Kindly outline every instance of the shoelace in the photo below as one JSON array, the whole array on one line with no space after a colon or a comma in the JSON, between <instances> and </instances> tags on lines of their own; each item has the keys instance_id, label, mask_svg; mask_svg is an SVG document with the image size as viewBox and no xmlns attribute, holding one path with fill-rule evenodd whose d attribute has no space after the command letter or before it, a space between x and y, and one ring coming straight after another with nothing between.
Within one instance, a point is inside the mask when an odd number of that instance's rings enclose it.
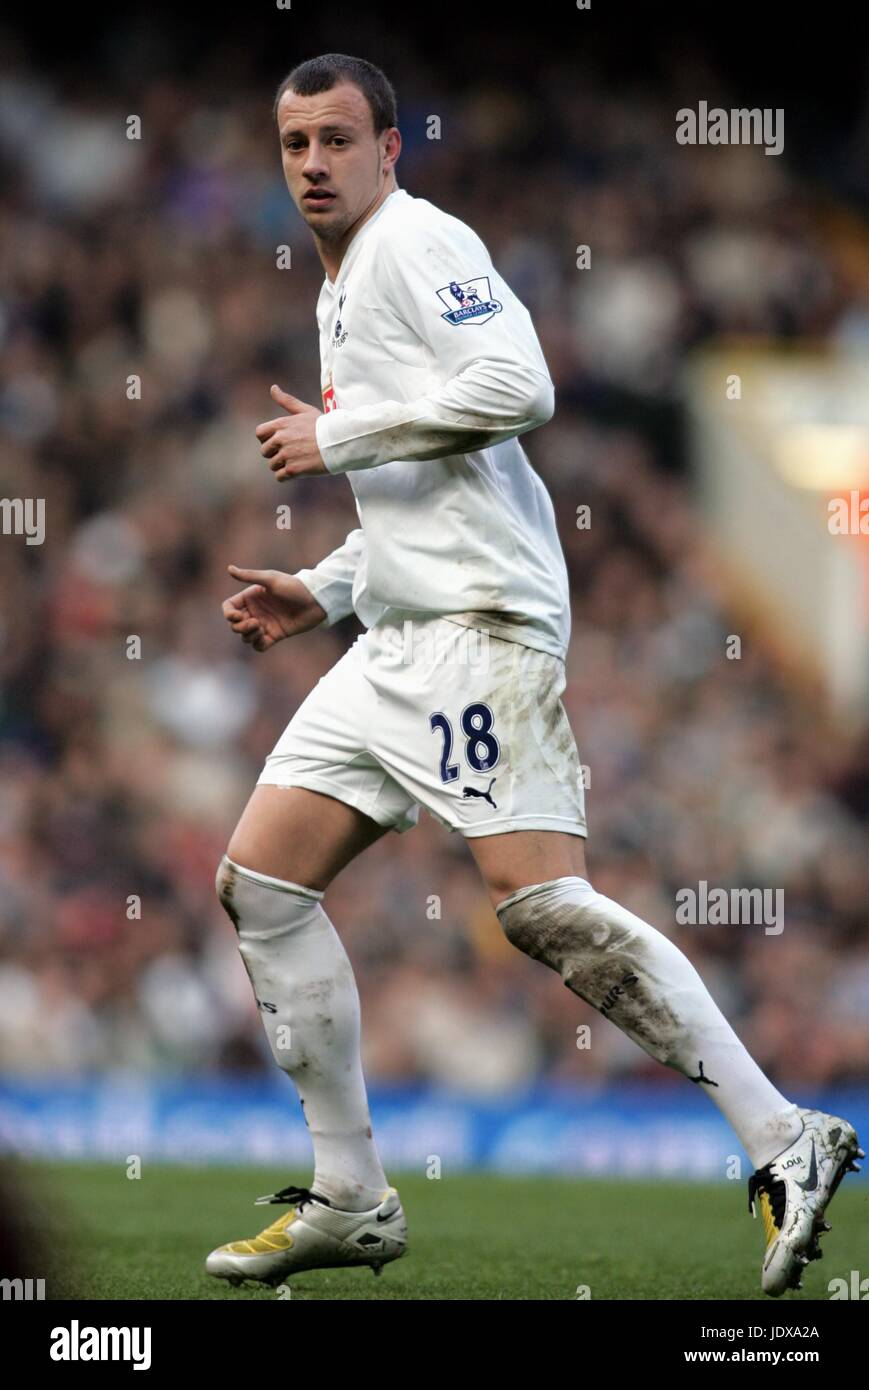
<instances>
[{"instance_id":1,"label":"shoelace","mask_svg":"<svg viewBox=\"0 0 869 1390\"><path fill-rule=\"evenodd\" d=\"M289 1186L275 1193L263 1196L255 1199L255 1204L268 1204L287 1203L300 1208L307 1202L316 1201L327 1207L331 1205L327 1199L314 1193L309 1189L293 1186Z\"/></svg>"},{"instance_id":2,"label":"shoelace","mask_svg":"<svg viewBox=\"0 0 869 1390\"><path fill-rule=\"evenodd\" d=\"M786 1204L786 1191L784 1181L773 1177L769 1164L762 1168L755 1171L748 1180L748 1208L754 1218L756 1215L754 1204L756 1195L760 1192L766 1192L770 1200L776 1226L781 1230Z\"/></svg>"}]
</instances>

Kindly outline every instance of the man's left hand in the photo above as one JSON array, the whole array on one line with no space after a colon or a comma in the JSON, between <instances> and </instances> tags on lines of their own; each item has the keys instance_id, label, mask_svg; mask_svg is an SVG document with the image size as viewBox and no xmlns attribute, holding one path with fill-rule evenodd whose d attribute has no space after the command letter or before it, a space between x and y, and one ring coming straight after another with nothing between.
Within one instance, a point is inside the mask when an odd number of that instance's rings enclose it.
<instances>
[{"instance_id":1,"label":"man's left hand","mask_svg":"<svg viewBox=\"0 0 869 1390\"><path fill-rule=\"evenodd\" d=\"M261 423L255 431L261 445L261 452L278 481L306 475L323 474L328 472L317 445L316 436L316 420L322 413L319 409L299 400L273 385L270 392L274 401L285 408L289 415Z\"/></svg>"}]
</instances>

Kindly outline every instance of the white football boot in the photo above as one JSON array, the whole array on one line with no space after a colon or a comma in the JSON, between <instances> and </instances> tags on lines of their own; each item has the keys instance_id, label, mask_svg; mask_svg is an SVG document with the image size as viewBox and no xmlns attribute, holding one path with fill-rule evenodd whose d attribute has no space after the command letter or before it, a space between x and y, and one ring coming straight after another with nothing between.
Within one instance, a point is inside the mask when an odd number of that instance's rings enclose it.
<instances>
[{"instance_id":1,"label":"white football boot","mask_svg":"<svg viewBox=\"0 0 869 1390\"><path fill-rule=\"evenodd\" d=\"M865 1157L852 1126L846 1121L817 1110L800 1108L804 1131L795 1141L749 1179L749 1209L756 1218L755 1197L759 1197L767 1243L762 1268L762 1289L775 1298L788 1289L799 1289L802 1270L810 1261L821 1258L820 1235L832 1229L824 1219L825 1210L846 1172L860 1169L853 1159Z\"/></svg>"},{"instance_id":2,"label":"white football boot","mask_svg":"<svg viewBox=\"0 0 869 1390\"><path fill-rule=\"evenodd\" d=\"M288 1203L291 1208L257 1236L222 1245L208 1255L205 1266L208 1273L237 1285L247 1279L275 1285L290 1276L301 1271L327 1267L368 1266L378 1275L384 1264L402 1256L406 1249L406 1221L397 1192L393 1187L386 1190L380 1203L369 1211L346 1211L334 1208L324 1199L307 1189L290 1186L272 1195L257 1199L256 1204Z\"/></svg>"}]
</instances>

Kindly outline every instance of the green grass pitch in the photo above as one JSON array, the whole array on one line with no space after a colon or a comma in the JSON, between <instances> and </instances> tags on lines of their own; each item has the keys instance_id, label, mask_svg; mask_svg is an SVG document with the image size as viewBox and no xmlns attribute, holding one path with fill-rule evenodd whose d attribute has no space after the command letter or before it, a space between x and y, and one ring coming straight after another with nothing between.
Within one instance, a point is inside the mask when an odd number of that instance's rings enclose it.
<instances>
[{"instance_id":1,"label":"green grass pitch","mask_svg":"<svg viewBox=\"0 0 869 1390\"><path fill-rule=\"evenodd\" d=\"M764 1299L758 1283L763 1244L761 1221L749 1217L745 1180L712 1184L511 1177L473 1173L428 1180L417 1175L390 1174L401 1195L409 1223L409 1252L375 1278L369 1269L309 1271L290 1279L291 1300L576 1300L579 1286L587 1286L592 1300ZM49 1235L46 1297L147 1300L267 1300L279 1297L273 1289L247 1284L235 1288L204 1273L203 1258L217 1244L258 1233L282 1209L252 1205L255 1197L291 1183L310 1181L310 1175L270 1169L145 1164L141 1179L128 1180L123 1164L27 1163L25 1187L35 1239ZM783 1301L827 1300L829 1280L862 1268L869 1245L869 1189L844 1183L828 1211L833 1229L822 1241L826 1256L805 1269L802 1292L786 1294Z\"/></svg>"}]
</instances>

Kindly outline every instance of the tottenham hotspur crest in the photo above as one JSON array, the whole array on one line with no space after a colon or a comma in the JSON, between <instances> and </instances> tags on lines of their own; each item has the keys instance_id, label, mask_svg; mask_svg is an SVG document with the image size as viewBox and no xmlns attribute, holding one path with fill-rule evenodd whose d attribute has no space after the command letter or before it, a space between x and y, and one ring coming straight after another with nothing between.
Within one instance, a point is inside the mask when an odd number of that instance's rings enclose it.
<instances>
[{"instance_id":1,"label":"tottenham hotspur crest","mask_svg":"<svg viewBox=\"0 0 869 1390\"><path fill-rule=\"evenodd\" d=\"M452 281L447 286L436 291L449 312L441 314L442 318L452 325L456 326L468 323L482 323L487 321L503 308L502 303L491 297L489 279L486 275L462 282Z\"/></svg>"},{"instance_id":2,"label":"tottenham hotspur crest","mask_svg":"<svg viewBox=\"0 0 869 1390\"><path fill-rule=\"evenodd\" d=\"M346 287L342 287L337 308L337 316L334 324L333 335L333 346L336 348L343 346L347 339L348 333L343 324L342 319L342 313L346 295Z\"/></svg>"}]
</instances>

